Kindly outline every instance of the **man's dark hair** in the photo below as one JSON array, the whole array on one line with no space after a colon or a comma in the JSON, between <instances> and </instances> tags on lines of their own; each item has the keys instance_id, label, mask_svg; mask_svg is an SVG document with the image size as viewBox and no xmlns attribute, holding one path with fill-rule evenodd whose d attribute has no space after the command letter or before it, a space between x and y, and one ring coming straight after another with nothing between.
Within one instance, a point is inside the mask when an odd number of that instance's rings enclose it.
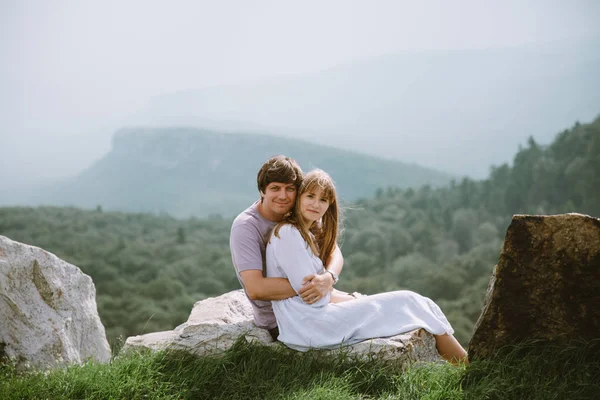
<instances>
[{"instance_id":1,"label":"man's dark hair","mask_svg":"<svg viewBox=\"0 0 600 400\"><path fill-rule=\"evenodd\" d=\"M268 185L272 182L278 182L288 184L294 184L297 190L303 181L303 172L300 167L294 159L282 155L278 155L271 158L265 162L259 171L257 177L257 182L258 190L264 193Z\"/></svg>"}]
</instances>

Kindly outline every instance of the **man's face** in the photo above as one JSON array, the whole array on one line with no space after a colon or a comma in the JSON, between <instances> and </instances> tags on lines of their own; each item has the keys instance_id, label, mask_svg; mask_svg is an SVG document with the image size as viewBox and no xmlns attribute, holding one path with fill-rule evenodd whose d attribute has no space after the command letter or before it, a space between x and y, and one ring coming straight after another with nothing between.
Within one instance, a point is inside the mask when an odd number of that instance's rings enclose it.
<instances>
[{"instance_id":1,"label":"man's face","mask_svg":"<svg viewBox=\"0 0 600 400\"><path fill-rule=\"evenodd\" d=\"M296 186L293 184L289 184L277 182L272 182L267 185L264 192L261 192L262 199L261 210L264 217L273 221L278 221L283 219L284 215L291 211L296 197Z\"/></svg>"}]
</instances>

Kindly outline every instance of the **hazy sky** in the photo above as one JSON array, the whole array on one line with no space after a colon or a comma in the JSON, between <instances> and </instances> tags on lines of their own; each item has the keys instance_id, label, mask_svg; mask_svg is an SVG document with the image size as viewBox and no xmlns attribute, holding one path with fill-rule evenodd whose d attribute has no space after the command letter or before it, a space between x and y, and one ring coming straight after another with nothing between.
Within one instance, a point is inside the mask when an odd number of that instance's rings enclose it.
<instances>
[{"instance_id":1,"label":"hazy sky","mask_svg":"<svg viewBox=\"0 0 600 400\"><path fill-rule=\"evenodd\" d=\"M60 176L84 167L108 150L111 135L121 119L143 107L150 97L161 93L225 83L248 81L283 74L302 74L357 59L409 50L472 48L489 48L600 34L600 1L525 0L493 1L326 1L250 1L172 1L0 0L0 179ZM39 169L39 159L45 160L45 168Z\"/></svg>"}]
</instances>

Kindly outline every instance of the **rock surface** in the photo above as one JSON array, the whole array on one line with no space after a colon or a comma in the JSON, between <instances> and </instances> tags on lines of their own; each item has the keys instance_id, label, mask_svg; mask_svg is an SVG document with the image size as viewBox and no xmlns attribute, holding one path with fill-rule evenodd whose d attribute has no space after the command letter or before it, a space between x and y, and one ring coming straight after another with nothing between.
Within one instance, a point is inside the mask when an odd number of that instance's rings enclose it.
<instances>
[{"instance_id":1,"label":"rock surface","mask_svg":"<svg viewBox=\"0 0 600 400\"><path fill-rule=\"evenodd\" d=\"M223 352L232 346L239 337L244 336L250 342L256 341L265 344L269 344L273 341L267 330L256 327L252 321L252 308L242 290L236 290L214 298L209 298L195 303L188 320L171 331L157 332L127 338L123 351L133 347L143 347L155 350L170 349L185 350L198 355L213 354Z\"/></svg>"},{"instance_id":2,"label":"rock surface","mask_svg":"<svg viewBox=\"0 0 600 400\"><path fill-rule=\"evenodd\" d=\"M578 214L566 214L553 216L537 216L515 215L507 231L503 249L492 276L485 299L482 313L476 324L474 333L469 344L470 360L489 357L497 348L530 339L559 342L574 340L588 340L600 337L600 219Z\"/></svg>"},{"instance_id":3,"label":"rock surface","mask_svg":"<svg viewBox=\"0 0 600 400\"><path fill-rule=\"evenodd\" d=\"M139 348L146 348L154 350L170 349L187 351L197 355L212 355L221 353L230 348L241 336L245 337L247 341L261 343L268 346L284 346L279 342L273 342L268 331L254 326L252 309L242 290L236 290L214 298L209 298L196 303L188 320L171 331L151 333L139 336L129 337L126 341L123 351ZM363 357L375 356L381 359L398 361L402 363L413 361L438 361L440 358L435 347L435 338L424 330L417 330L389 338L380 338L367 341L343 348L343 351Z\"/></svg>"},{"instance_id":4,"label":"rock surface","mask_svg":"<svg viewBox=\"0 0 600 400\"><path fill-rule=\"evenodd\" d=\"M20 367L32 366L47 368L82 362L91 359L101 362L106 362L110 360L111 353L97 309L94 285L90 277L82 273L80 269L60 259L54 255L40 248L13 241L6 237L0 235L0 361L13 360Z\"/></svg>"}]
</instances>

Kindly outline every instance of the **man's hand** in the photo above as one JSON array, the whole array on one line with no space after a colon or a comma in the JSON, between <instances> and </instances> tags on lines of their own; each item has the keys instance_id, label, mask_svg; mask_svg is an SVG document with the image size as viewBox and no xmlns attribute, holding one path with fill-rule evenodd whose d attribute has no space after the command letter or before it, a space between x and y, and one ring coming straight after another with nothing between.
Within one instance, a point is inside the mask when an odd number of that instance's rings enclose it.
<instances>
[{"instance_id":1,"label":"man's hand","mask_svg":"<svg viewBox=\"0 0 600 400\"><path fill-rule=\"evenodd\" d=\"M308 304L312 304L323 298L332 289L333 281L332 274L326 273L325 274L317 275L313 274L305 277L302 283L303 285L299 292L302 299Z\"/></svg>"}]
</instances>

